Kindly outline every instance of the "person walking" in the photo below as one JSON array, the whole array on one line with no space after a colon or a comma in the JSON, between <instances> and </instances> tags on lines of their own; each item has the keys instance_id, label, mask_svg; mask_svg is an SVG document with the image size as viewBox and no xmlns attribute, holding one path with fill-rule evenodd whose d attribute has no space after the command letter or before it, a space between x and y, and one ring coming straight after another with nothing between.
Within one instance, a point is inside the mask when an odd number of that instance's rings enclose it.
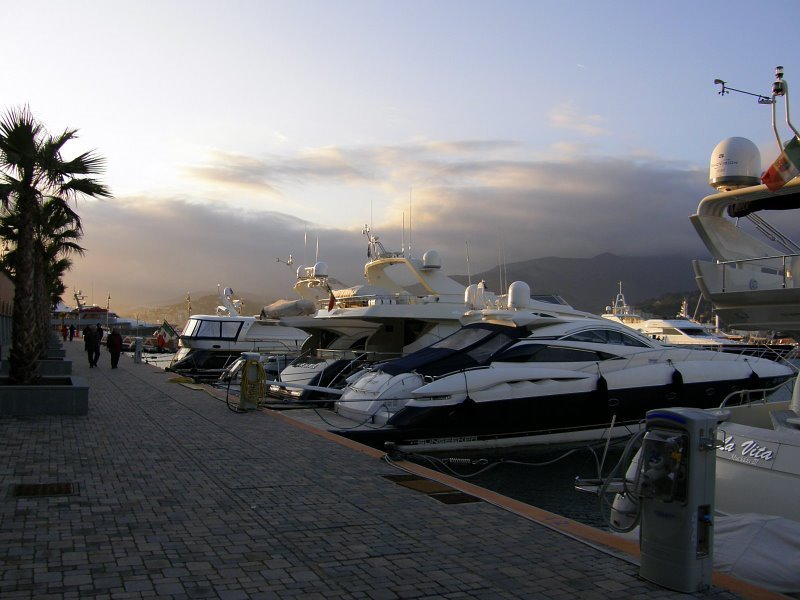
<instances>
[{"instance_id":1,"label":"person walking","mask_svg":"<svg viewBox=\"0 0 800 600\"><path fill-rule=\"evenodd\" d=\"M94 348L94 354L93 363L96 368L98 365L98 361L100 356L100 352L101 344L103 336L103 331L102 327L99 322L96 327L95 335Z\"/></svg>"},{"instance_id":2,"label":"person walking","mask_svg":"<svg viewBox=\"0 0 800 600\"><path fill-rule=\"evenodd\" d=\"M97 333L95 328L88 324L83 330L84 344L85 350L87 353L90 369L95 366L95 351L97 343Z\"/></svg>"},{"instance_id":3,"label":"person walking","mask_svg":"<svg viewBox=\"0 0 800 600\"><path fill-rule=\"evenodd\" d=\"M110 354L111 369L115 369L118 368L118 363L122 349L123 341L121 334L114 327L107 338L107 348Z\"/></svg>"},{"instance_id":4,"label":"person walking","mask_svg":"<svg viewBox=\"0 0 800 600\"><path fill-rule=\"evenodd\" d=\"M75 335L75 331L76 331L74 324L71 324L69 328L69 341L72 342Z\"/></svg>"}]
</instances>

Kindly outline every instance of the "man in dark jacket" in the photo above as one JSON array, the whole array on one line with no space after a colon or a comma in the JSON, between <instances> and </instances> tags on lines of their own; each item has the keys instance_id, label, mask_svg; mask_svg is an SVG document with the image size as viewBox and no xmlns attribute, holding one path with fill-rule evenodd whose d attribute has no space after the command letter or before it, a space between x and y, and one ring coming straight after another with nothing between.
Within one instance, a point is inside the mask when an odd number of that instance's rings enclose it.
<instances>
[{"instance_id":1,"label":"man in dark jacket","mask_svg":"<svg viewBox=\"0 0 800 600\"><path fill-rule=\"evenodd\" d=\"M96 329L92 325L88 325L83 329L84 345L87 354L90 368L96 366L96 360L95 355L96 347L98 346L97 333Z\"/></svg>"},{"instance_id":2,"label":"man in dark jacket","mask_svg":"<svg viewBox=\"0 0 800 600\"><path fill-rule=\"evenodd\" d=\"M123 341L121 334L114 328L108 336L107 339L107 348L110 354L111 369L115 369L118 368L118 363L122 349Z\"/></svg>"}]
</instances>

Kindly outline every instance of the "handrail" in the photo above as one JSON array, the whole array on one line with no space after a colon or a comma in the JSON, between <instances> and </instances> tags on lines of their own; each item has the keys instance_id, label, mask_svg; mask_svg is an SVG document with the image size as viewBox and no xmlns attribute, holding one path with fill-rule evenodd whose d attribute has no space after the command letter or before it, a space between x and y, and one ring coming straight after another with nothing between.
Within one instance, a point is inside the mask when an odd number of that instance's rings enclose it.
<instances>
[{"instance_id":1,"label":"handrail","mask_svg":"<svg viewBox=\"0 0 800 600\"><path fill-rule=\"evenodd\" d=\"M404 305L431 304L443 301L448 295L457 298L455 294L435 294L421 295L399 294L390 294L380 295L374 294L372 295L359 295L339 297L335 297L335 306L339 308L364 307L382 305ZM326 309L329 303L329 299L317 299L317 307ZM459 295L458 297L459 301L463 301Z\"/></svg>"},{"instance_id":2,"label":"handrail","mask_svg":"<svg viewBox=\"0 0 800 600\"><path fill-rule=\"evenodd\" d=\"M739 390L729 393L723 400L717 409L724 409L726 406L729 400L737 396L742 398L747 397L746 403L740 401L739 405L742 406L746 405L748 406L755 403L762 403L766 404L768 396L782 387L786 385L787 381L770 388L748 389ZM753 399L750 396L754 394L760 394L760 397Z\"/></svg>"},{"instance_id":3,"label":"handrail","mask_svg":"<svg viewBox=\"0 0 800 600\"><path fill-rule=\"evenodd\" d=\"M782 254L769 256L730 260L726 261L716 261L719 265L734 264L749 262L754 262L766 260L781 259L800 257L800 253L791 253L789 254Z\"/></svg>"},{"instance_id":4,"label":"handrail","mask_svg":"<svg viewBox=\"0 0 800 600\"><path fill-rule=\"evenodd\" d=\"M798 258L800 254L784 254L764 257L756 257L724 261L716 261L716 265L722 268L722 292L727 292L727 271L726 266L732 266L734 269L743 264L752 264L767 261L772 261L780 259L782 263L781 271L777 273L777 268L771 267L776 269L776 275L781 284L781 289L786 289L788 281L792 279L792 275L787 269L787 259Z\"/></svg>"}]
</instances>

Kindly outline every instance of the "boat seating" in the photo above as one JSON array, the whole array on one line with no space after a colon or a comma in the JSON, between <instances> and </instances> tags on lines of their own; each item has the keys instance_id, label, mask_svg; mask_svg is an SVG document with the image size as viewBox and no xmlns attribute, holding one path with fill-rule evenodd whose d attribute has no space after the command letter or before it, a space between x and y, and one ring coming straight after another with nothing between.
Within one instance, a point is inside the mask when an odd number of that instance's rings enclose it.
<instances>
[{"instance_id":1,"label":"boat seating","mask_svg":"<svg viewBox=\"0 0 800 600\"><path fill-rule=\"evenodd\" d=\"M770 412L770 416L772 421L773 429L777 431L784 430L796 430L800 429L800 417L794 410L775 410Z\"/></svg>"}]
</instances>

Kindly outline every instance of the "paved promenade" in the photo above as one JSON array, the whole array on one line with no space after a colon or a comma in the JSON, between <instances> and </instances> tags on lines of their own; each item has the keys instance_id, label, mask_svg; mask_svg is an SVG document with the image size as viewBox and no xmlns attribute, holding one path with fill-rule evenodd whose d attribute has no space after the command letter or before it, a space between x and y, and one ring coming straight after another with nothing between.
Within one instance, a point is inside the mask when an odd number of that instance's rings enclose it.
<instances>
[{"instance_id":1,"label":"paved promenade","mask_svg":"<svg viewBox=\"0 0 800 600\"><path fill-rule=\"evenodd\" d=\"M719 586L692 596L671 592L639 578L636 558L598 550L602 535L586 544L578 539L587 528L486 492L478 503L447 504L384 477L402 473L374 452L310 432L269 411L238 414L207 392L169 381L175 376L123 356L119 369L110 370L108 354L103 350L99 368L89 370L81 342L65 343L75 373L90 381L90 409L87 417L0 418L0 598L265 598L389 600L399 598L494 599L702 598L771 597L744 587L732 592ZM30 483L71 483L73 495L13 498L12 486ZM482 493L465 484L465 491Z\"/></svg>"}]
</instances>

